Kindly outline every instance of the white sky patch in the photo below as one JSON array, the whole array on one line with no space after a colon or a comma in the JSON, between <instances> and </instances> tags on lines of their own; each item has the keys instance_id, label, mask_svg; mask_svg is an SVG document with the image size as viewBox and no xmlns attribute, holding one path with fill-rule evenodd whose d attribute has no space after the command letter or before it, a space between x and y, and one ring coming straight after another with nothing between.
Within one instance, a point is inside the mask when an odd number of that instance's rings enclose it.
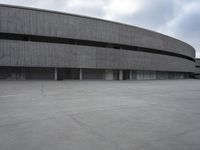
<instances>
[{"instance_id":1,"label":"white sky patch","mask_svg":"<svg viewBox=\"0 0 200 150\"><path fill-rule=\"evenodd\" d=\"M105 5L106 1L107 0L84 0L86 1L80 0L75 0L71 1L66 1L65 10L65 12L78 14L83 15L94 17L102 18L103 14L104 16L104 12L103 8L106 4Z\"/></svg>"},{"instance_id":2,"label":"white sky patch","mask_svg":"<svg viewBox=\"0 0 200 150\"><path fill-rule=\"evenodd\" d=\"M115 20L119 14L121 16L123 15L127 15L132 14L138 11L141 7L141 3L140 3L135 0L111 0L106 4L108 5L105 5L103 9L104 9L105 13L106 12L104 17L102 18L106 19L110 19Z\"/></svg>"},{"instance_id":3,"label":"white sky patch","mask_svg":"<svg viewBox=\"0 0 200 150\"><path fill-rule=\"evenodd\" d=\"M67 7L72 8L80 7L85 8L83 7L90 9L88 8L98 7L104 5L104 1L98 0L84 0L86 1L80 0L73 0L72 2L68 1L67 3Z\"/></svg>"},{"instance_id":4,"label":"white sky patch","mask_svg":"<svg viewBox=\"0 0 200 150\"><path fill-rule=\"evenodd\" d=\"M185 11L189 13L190 12L194 10L195 9L200 9L200 2L194 2L192 3L191 3L187 5L184 6Z\"/></svg>"}]
</instances>

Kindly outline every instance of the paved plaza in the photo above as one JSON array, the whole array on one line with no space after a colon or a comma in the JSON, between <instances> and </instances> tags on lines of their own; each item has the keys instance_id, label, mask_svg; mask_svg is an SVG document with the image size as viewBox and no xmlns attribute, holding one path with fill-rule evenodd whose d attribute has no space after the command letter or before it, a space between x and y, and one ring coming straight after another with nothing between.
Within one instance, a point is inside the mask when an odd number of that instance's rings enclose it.
<instances>
[{"instance_id":1,"label":"paved plaza","mask_svg":"<svg viewBox=\"0 0 200 150\"><path fill-rule=\"evenodd\" d=\"M3 150L200 150L200 80L157 80L155 81L0 81L0 149Z\"/></svg>"}]
</instances>

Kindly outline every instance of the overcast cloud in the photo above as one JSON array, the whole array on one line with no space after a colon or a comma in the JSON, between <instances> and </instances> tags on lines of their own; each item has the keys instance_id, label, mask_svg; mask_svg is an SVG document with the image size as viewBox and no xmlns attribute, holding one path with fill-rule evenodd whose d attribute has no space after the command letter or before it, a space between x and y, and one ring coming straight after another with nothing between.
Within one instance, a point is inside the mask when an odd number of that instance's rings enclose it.
<instances>
[{"instance_id":1,"label":"overcast cloud","mask_svg":"<svg viewBox=\"0 0 200 150\"><path fill-rule=\"evenodd\" d=\"M61 11L78 14L96 17L111 20L133 25L138 26L166 34L182 40L192 45L196 49L197 53L197 57L200 57L200 0L137 0L0 0L0 3L12 4L17 5L32 7Z\"/></svg>"}]
</instances>

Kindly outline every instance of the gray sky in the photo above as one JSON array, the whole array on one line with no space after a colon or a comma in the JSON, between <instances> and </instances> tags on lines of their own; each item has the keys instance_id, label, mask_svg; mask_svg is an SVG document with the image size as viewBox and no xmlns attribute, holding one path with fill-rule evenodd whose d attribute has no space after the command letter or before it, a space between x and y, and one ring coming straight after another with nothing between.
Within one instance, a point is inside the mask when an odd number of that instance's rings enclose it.
<instances>
[{"instance_id":1,"label":"gray sky","mask_svg":"<svg viewBox=\"0 0 200 150\"><path fill-rule=\"evenodd\" d=\"M196 55L200 58L200 0L0 0L0 3L12 4L17 5L32 7L61 11L78 14L101 18L115 21L133 25L138 26L159 32L166 34L184 41L190 44L196 49L197 53Z\"/></svg>"}]
</instances>

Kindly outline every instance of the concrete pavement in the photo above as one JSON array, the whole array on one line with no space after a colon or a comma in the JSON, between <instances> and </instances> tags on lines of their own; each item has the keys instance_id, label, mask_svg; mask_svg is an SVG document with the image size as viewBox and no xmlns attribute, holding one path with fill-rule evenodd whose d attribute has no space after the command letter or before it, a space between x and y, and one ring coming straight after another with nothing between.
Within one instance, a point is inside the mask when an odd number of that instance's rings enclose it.
<instances>
[{"instance_id":1,"label":"concrete pavement","mask_svg":"<svg viewBox=\"0 0 200 150\"><path fill-rule=\"evenodd\" d=\"M167 150L200 150L200 80L161 80L159 81L60 81L0 81L0 149L3 150L94 150L154 150L158 149Z\"/></svg>"}]
</instances>

